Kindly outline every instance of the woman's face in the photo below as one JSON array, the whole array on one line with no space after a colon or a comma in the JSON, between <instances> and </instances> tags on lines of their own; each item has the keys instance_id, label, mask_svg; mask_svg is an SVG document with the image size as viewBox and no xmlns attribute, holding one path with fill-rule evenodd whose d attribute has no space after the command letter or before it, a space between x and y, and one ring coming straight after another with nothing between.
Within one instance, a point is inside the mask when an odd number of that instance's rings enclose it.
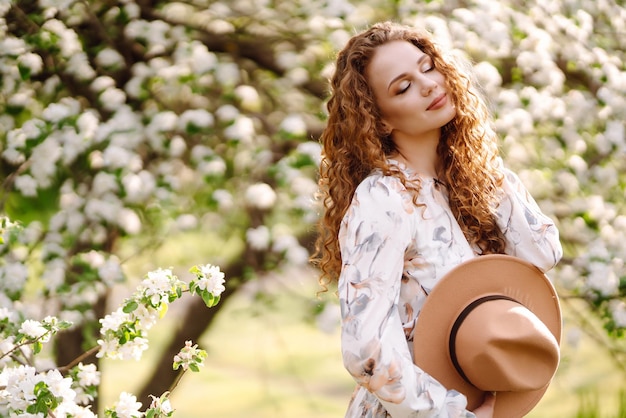
<instances>
[{"instance_id":1,"label":"woman's face","mask_svg":"<svg viewBox=\"0 0 626 418\"><path fill-rule=\"evenodd\" d=\"M445 76L435 68L431 57L409 42L400 40L389 42L377 48L367 68L367 77L384 120L390 129L394 140L413 140L434 133L439 134L439 129L455 117L456 111L445 85Z\"/></svg>"}]
</instances>

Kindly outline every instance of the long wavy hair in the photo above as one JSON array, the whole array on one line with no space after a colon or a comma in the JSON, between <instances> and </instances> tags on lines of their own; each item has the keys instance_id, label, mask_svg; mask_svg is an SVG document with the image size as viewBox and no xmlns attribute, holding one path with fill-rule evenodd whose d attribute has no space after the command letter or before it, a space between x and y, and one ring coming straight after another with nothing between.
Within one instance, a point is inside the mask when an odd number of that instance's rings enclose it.
<instances>
[{"instance_id":1,"label":"long wavy hair","mask_svg":"<svg viewBox=\"0 0 626 418\"><path fill-rule=\"evenodd\" d=\"M502 181L502 175L497 169L496 161L498 154L497 138L491 126L490 116L486 105L473 84L468 65L443 53L428 32L389 22L381 22L352 37L337 57L335 71L331 81L331 96L327 102L328 116L327 125L321 136L322 158L319 174L319 197L324 207L324 213L319 222L316 252L310 260L321 270L319 281L324 290L338 279L342 266L338 237L340 226L358 185L374 170L379 170L385 175L396 175L411 193L415 204L421 185L418 181L411 181L394 165L389 164L387 158L397 150L391 136L385 126L366 76L366 69L377 47L391 41L402 40L410 42L431 57L437 70L444 75L447 89L456 108L456 116L442 128L437 150L439 161L438 179L448 186L450 207L468 241L483 254L504 252L505 240L496 223L494 212L497 190Z\"/></svg>"}]
</instances>

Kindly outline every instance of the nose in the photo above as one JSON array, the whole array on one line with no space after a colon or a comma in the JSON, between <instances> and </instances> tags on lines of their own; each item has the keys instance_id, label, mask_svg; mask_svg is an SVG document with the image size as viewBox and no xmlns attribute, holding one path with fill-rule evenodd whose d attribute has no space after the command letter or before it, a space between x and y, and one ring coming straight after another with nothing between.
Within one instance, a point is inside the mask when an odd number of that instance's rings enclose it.
<instances>
[{"instance_id":1,"label":"nose","mask_svg":"<svg viewBox=\"0 0 626 418\"><path fill-rule=\"evenodd\" d=\"M437 83L433 80L427 77L422 77L421 87L420 90L421 94L425 97L429 96L433 90L437 87Z\"/></svg>"}]
</instances>

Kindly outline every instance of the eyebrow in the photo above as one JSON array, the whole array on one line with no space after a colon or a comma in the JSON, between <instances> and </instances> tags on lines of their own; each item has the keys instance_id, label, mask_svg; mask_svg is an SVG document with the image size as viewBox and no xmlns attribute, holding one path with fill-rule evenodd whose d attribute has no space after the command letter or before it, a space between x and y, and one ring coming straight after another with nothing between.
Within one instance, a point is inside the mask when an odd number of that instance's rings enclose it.
<instances>
[{"instance_id":1,"label":"eyebrow","mask_svg":"<svg viewBox=\"0 0 626 418\"><path fill-rule=\"evenodd\" d=\"M394 83L398 80L406 76L407 72L404 72L392 79L388 85L387 91L389 91L389 90ZM418 66L424 61L424 60L429 58L429 55L425 54L423 54L416 62Z\"/></svg>"}]
</instances>

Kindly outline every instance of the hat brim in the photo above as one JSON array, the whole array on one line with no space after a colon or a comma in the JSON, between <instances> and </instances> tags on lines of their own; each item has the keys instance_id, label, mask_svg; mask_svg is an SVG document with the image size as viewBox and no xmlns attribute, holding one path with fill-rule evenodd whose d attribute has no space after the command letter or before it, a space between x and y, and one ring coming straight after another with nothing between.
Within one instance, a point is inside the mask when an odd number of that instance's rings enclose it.
<instances>
[{"instance_id":1,"label":"hat brim","mask_svg":"<svg viewBox=\"0 0 626 418\"><path fill-rule=\"evenodd\" d=\"M452 326L463 309L474 300L489 295L503 295L513 298L532 312L544 323L560 344L562 323L560 306L555 288L544 274L535 266L521 259L506 255L495 254L477 257L461 264L442 277L430 293L419 315L414 333L414 363L437 380L449 390L454 389L465 395L468 401L467 410L473 410L483 402L484 392L469 383L458 374L450 358L448 347L448 340ZM518 392L497 392L493 418L518 418L523 416L535 406L546 392L548 385L538 390Z\"/></svg>"}]
</instances>

